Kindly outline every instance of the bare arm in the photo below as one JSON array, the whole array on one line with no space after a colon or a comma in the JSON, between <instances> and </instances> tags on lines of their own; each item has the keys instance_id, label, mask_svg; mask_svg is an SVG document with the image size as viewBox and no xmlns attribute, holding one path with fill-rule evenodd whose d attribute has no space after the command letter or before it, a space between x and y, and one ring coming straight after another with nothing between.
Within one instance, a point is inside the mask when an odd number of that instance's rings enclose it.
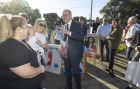
<instances>
[{"instance_id":1,"label":"bare arm","mask_svg":"<svg viewBox=\"0 0 140 89\"><path fill-rule=\"evenodd\" d=\"M108 36L105 38L109 40L114 40L116 38Z\"/></svg>"},{"instance_id":2,"label":"bare arm","mask_svg":"<svg viewBox=\"0 0 140 89\"><path fill-rule=\"evenodd\" d=\"M30 63L28 63L17 67L11 68L10 69L10 70L22 78L26 78L27 79L32 78L46 71L45 70L45 69L43 65L40 66L36 68L30 65Z\"/></svg>"},{"instance_id":3,"label":"bare arm","mask_svg":"<svg viewBox=\"0 0 140 89\"><path fill-rule=\"evenodd\" d=\"M101 37L99 34L98 37L99 38L103 41L105 41L105 37Z\"/></svg>"},{"instance_id":4,"label":"bare arm","mask_svg":"<svg viewBox=\"0 0 140 89\"><path fill-rule=\"evenodd\" d=\"M38 40L35 42L43 48L47 48L47 44L43 44Z\"/></svg>"},{"instance_id":5,"label":"bare arm","mask_svg":"<svg viewBox=\"0 0 140 89\"><path fill-rule=\"evenodd\" d=\"M123 37L124 40L132 40L133 38L132 34L130 37Z\"/></svg>"}]
</instances>

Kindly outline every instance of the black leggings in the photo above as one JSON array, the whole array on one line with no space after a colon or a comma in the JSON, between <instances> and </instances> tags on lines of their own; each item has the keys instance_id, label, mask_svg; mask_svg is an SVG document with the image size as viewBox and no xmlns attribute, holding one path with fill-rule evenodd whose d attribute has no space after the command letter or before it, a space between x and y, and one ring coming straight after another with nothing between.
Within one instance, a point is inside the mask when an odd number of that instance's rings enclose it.
<instances>
[{"instance_id":1,"label":"black leggings","mask_svg":"<svg viewBox=\"0 0 140 89\"><path fill-rule=\"evenodd\" d=\"M109 49L109 69L112 69L113 70L114 61L114 57L116 52L116 49Z\"/></svg>"}]
</instances>

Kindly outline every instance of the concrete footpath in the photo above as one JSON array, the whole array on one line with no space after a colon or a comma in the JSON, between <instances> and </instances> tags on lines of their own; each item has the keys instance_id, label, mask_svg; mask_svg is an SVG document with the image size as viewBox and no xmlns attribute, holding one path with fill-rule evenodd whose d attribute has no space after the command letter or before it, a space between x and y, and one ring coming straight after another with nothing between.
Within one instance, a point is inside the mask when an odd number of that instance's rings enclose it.
<instances>
[{"instance_id":1,"label":"concrete footpath","mask_svg":"<svg viewBox=\"0 0 140 89\"><path fill-rule=\"evenodd\" d=\"M116 77L114 77L114 78L109 75L108 72L105 71L106 68L108 68L108 64L107 62L99 63L101 62L97 59L95 67L93 64L94 64L93 60L87 60L87 73L84 74L84 77L81 82L82 86L82 89L125 89L125 88L128 84L128 82L124 80L126 79L124 78L128 62L126 59L125 54L126 53L120 53L115 56L114 71ZM65 80L65 76L64 74L58 75L53 73L47 72L45 72L45 77L43 81L42 82L42 87L48 89L64 89L66 85ZM73 77L73 89L77 89L75 87L75 82ZM136 89L135 85L133 88L134 89Z\"/></svg>"}]
</instances>

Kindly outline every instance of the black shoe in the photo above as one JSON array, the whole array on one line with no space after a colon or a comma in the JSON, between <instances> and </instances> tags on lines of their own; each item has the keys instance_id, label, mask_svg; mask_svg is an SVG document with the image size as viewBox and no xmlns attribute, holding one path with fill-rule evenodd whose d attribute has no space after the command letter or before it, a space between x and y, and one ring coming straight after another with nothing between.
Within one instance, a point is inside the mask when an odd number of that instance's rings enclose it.
<instances>
[{"instance_id":1,"label":"black shoe","mask_svg":"<svg viewBox=\"0 0 140 89\"><path fill-rule=\"evenodd\" d=\"M109 72L109 69L105 69L105 71Z\"/></svg>"},{"instance_id":2,"label":"black shoe","mask_svg":"<svg viewBox=\"0 0 140 89\"><path fill-rule=\"evenodd\" d=\"M70 87L66 86L65 89L72 89L72 87Z\"/></svg>"},{"instance_id":3,"label":"black shoe","mask_svg":"<svg viewBox=\"0 0 140 89\"><path fill-rule=\"evenodd\" d=\"M109 72L109 74L111 77L115 77L114 73L113 72Z\"/></svg>"},{"instance_id":4,"label":"black shoe","mask_svg":"<svg viewBox=\"0 0 140 89\"><path fill-rule=\"evenodd\" d=\"M132 89L132 88L128 86L124 89Z\"/></svg>"}]
</instances>

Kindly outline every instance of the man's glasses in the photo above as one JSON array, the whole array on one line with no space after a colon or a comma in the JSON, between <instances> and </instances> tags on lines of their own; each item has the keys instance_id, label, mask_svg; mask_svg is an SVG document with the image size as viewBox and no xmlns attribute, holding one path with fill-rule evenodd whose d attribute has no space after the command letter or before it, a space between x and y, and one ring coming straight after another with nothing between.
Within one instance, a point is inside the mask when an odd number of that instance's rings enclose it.
<instances>
[{"instance_id":1,"label":"man's glasses","mask_svg":"<svg viewBox=\"0 0 140 89\"><path fill-rule=\"evenodd\" d=\"M41 23L40 22L39 26L46 28L46 25L45 25Z\"/></svg>"},{"instance_id":2,"label":"man's glasses","mask_svg":"<svg viewBox=\"0 0 140 89\"><path fill-rule=\"evenodd\" d=\"M62 16L62 17L66 17L71 14L67 14Z\"/></svg>"}]
</instances>

